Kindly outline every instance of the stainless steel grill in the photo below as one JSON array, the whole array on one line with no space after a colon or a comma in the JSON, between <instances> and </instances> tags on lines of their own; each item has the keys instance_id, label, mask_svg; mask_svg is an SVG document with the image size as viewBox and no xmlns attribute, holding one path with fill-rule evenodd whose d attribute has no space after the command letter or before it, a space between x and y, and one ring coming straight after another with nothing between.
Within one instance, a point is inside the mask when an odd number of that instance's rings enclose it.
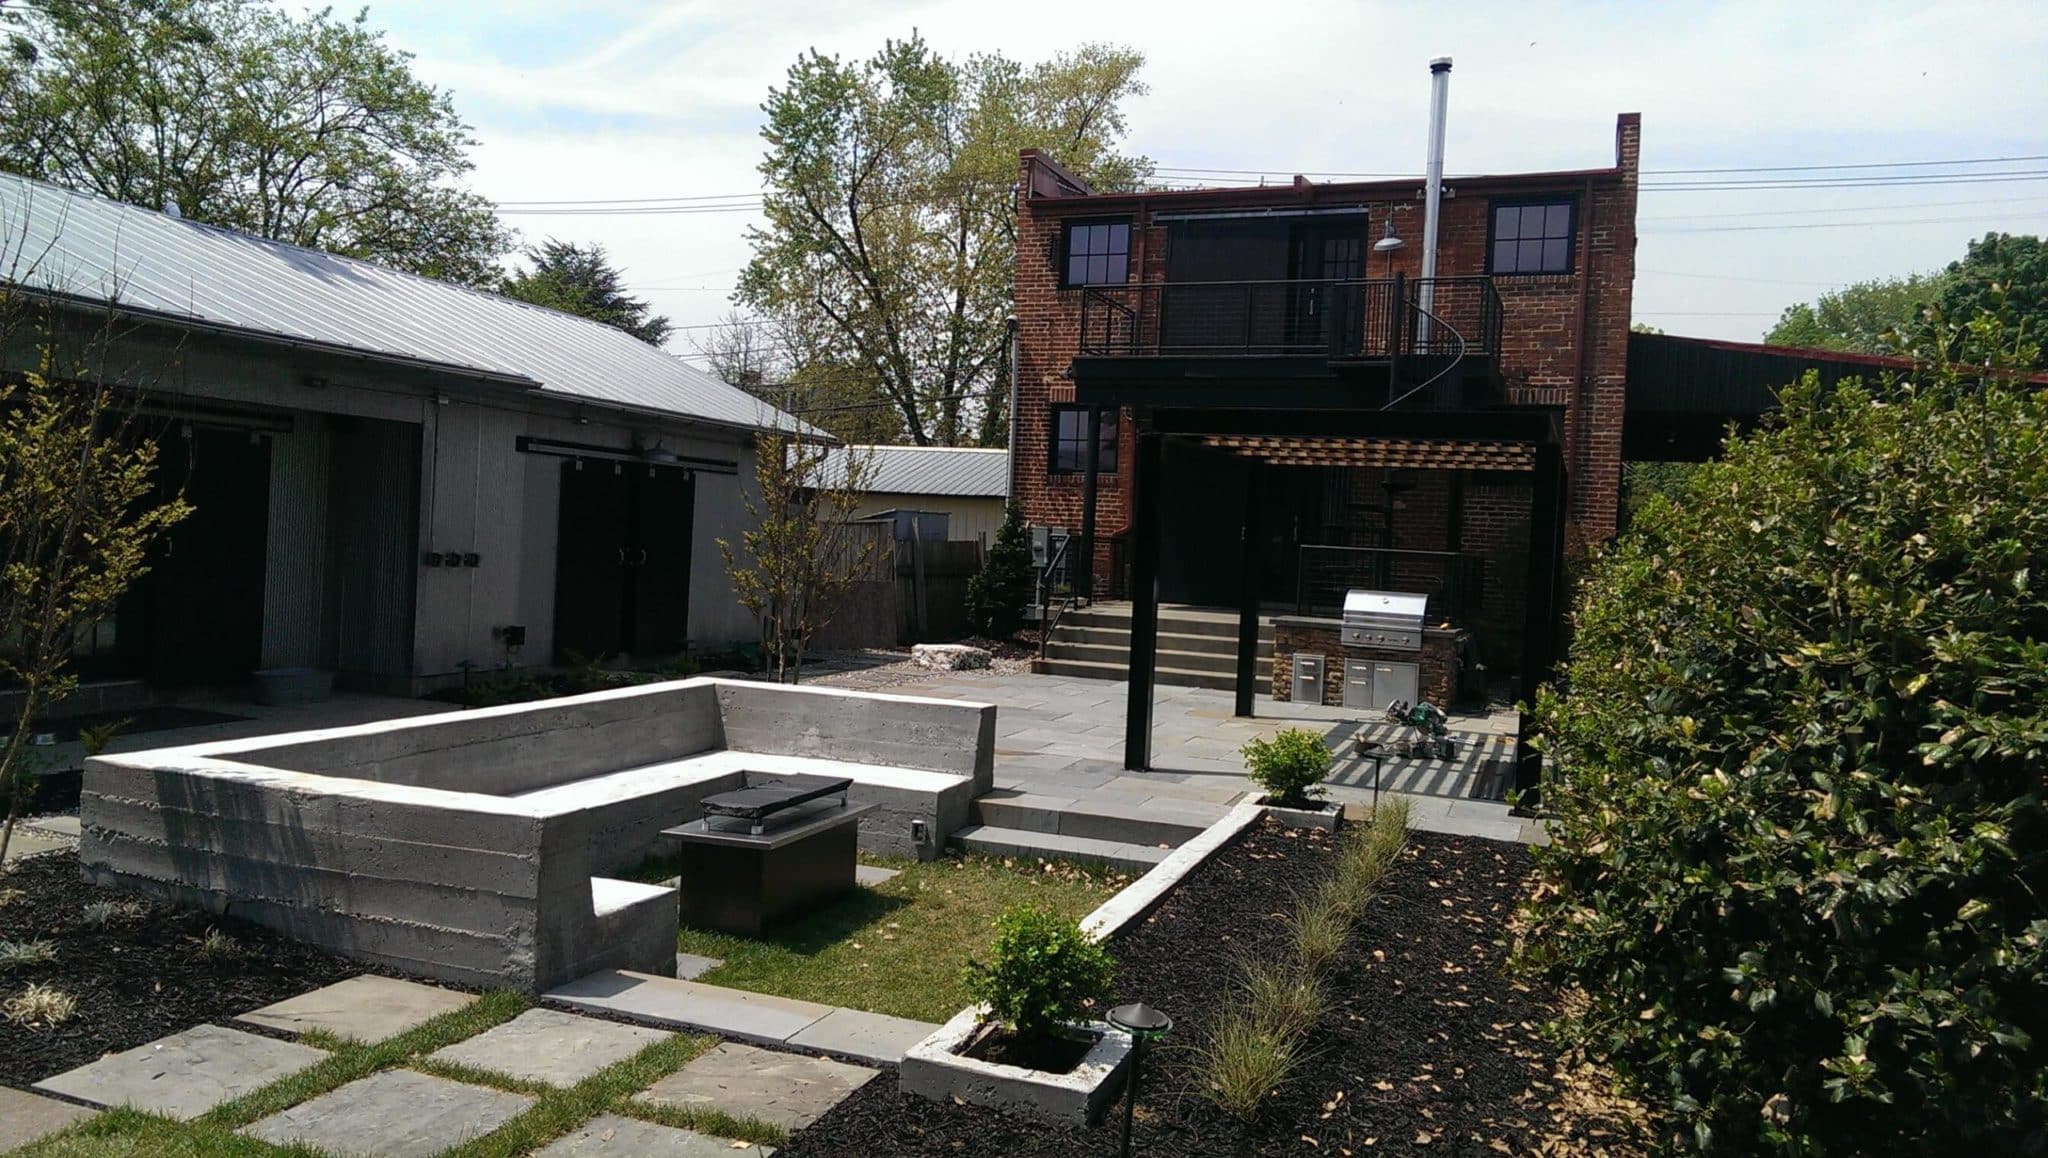
<instances>
[{"instance_id":1,"label":"stainless steel grill","mask_svg":"<svg viewBox=\"0 0 2048 1158\"><path fill-rule=\"evenodd\" d=\"M1346 593L1342 615L1341 642L1347 646L1375 647L1408 651L1420 651L1428 599L1425 594L1353 589Z\"/></svg>"}]
</instances>

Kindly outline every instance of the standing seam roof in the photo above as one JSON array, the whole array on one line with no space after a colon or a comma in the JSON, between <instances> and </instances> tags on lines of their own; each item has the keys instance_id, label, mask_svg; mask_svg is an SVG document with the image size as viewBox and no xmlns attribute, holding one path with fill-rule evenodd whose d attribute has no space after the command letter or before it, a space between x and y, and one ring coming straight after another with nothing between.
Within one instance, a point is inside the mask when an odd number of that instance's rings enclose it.
<instances>
[{"instance_id":1,"label":"standing seam roof","mask_svg":"<svg viewBox=\"0 0 2048 1158\"><path fill-rule=\"evenodd\" d=\"M791 430L800 426L792 416L628 334L593 320L349 258L203 224L0 172L0 282L217 327L338 347L370 356L426 362L537 382L541 393L746 428Z\"/></svg>"}]
</instances>

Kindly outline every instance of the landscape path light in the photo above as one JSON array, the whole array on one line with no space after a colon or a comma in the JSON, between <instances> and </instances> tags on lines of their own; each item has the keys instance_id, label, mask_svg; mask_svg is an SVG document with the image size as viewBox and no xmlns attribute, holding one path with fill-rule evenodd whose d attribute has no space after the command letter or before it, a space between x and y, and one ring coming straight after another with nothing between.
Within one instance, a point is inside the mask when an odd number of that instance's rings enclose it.
<instances>
[{"instance_id":1,"label":"landscape path light","mask_svg":"<svg viewBox=\"0 0 2048 1158\"><path fill-rule=\"evenodd\" d=\"M1112 1008L1106 1017L1111 1025L1128 1033L1133 1039L1131 1066L1126 1092L1126 1112L1122 1135L1120 1153L1125 1158L1131 1154L1131 1137L1136 1103L1139 1095L1143 1060L1149 1043L1163 1037L1172 1029L1173 1021L1169 1016L1141 1002L1136 1002Z\"/></svg>"}]
</instances>

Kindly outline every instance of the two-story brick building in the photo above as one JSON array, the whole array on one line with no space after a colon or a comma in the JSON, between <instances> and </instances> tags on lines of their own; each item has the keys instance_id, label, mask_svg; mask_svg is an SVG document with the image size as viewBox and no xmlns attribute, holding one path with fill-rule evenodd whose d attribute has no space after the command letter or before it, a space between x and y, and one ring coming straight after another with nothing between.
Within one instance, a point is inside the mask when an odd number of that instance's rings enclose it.
<instances>
[{"instance_id":1,"label":"two-story brick building","mask_svg":"<svg viewBox=\"0 0 2048 1158\"><path fill-rule=\"evenodd\" d=\"M1016 263L1017 372L1012 490L1032 524L1070 529L1076 587L1095 596L1131 597L1132 767L1147 766L1142 729L1157 658L1152 652L1159 602L1242 608L1238 703L1247 712L1258 610L1333 611L1348 587L1427 592L1431 618L1470 633L1492 674L1539 678L1551 668L1561 612L1563 558L1612 534L1617 518L1636 230L1639 116L1618 118L1612 168L1447 179L1443 184L1434 277L1424 278L1425 182L1313 183L1185 191L1097 193L1042 152L1022 154Z\"/></svg>"}]
</instances>

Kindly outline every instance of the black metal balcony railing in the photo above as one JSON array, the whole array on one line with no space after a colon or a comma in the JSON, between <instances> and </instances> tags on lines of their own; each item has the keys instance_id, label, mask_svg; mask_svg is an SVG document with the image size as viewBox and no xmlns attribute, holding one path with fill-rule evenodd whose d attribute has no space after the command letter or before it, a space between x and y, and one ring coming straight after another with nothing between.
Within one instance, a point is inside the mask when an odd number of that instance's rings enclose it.
<instances>
[{"instance_id":1,"label":"black metal balcony railing","mask_svg":"<svg viewBox=\"0 0 2048 1158\"><path fill-rule=\"evenodd\" d=\"M1480 613L1484 599L1486 560L1481 556L1457 552L1305 545L1298 547L1296 614L1339 614L1347 590L1359 588L1428 594L1428 617L1432 624L1448 619L1463 624Z\"/></svg>"},{"instance_id":2,"label":"black metal balcony railing","mask_svg":"<svg viewBox=\"0 0 2048 1158\"><path fill-rule=\"evenodd\" d=\"M1390 359L1434 355L1497 355L1502 325L1500 298L1489 277L1461 277L1414 280L1398 277L1389 279L1155 283L1086 287L1081 299L1081 353L1103 357L1319 355L1333 361Z\"/></svg>"}]
</instances>

